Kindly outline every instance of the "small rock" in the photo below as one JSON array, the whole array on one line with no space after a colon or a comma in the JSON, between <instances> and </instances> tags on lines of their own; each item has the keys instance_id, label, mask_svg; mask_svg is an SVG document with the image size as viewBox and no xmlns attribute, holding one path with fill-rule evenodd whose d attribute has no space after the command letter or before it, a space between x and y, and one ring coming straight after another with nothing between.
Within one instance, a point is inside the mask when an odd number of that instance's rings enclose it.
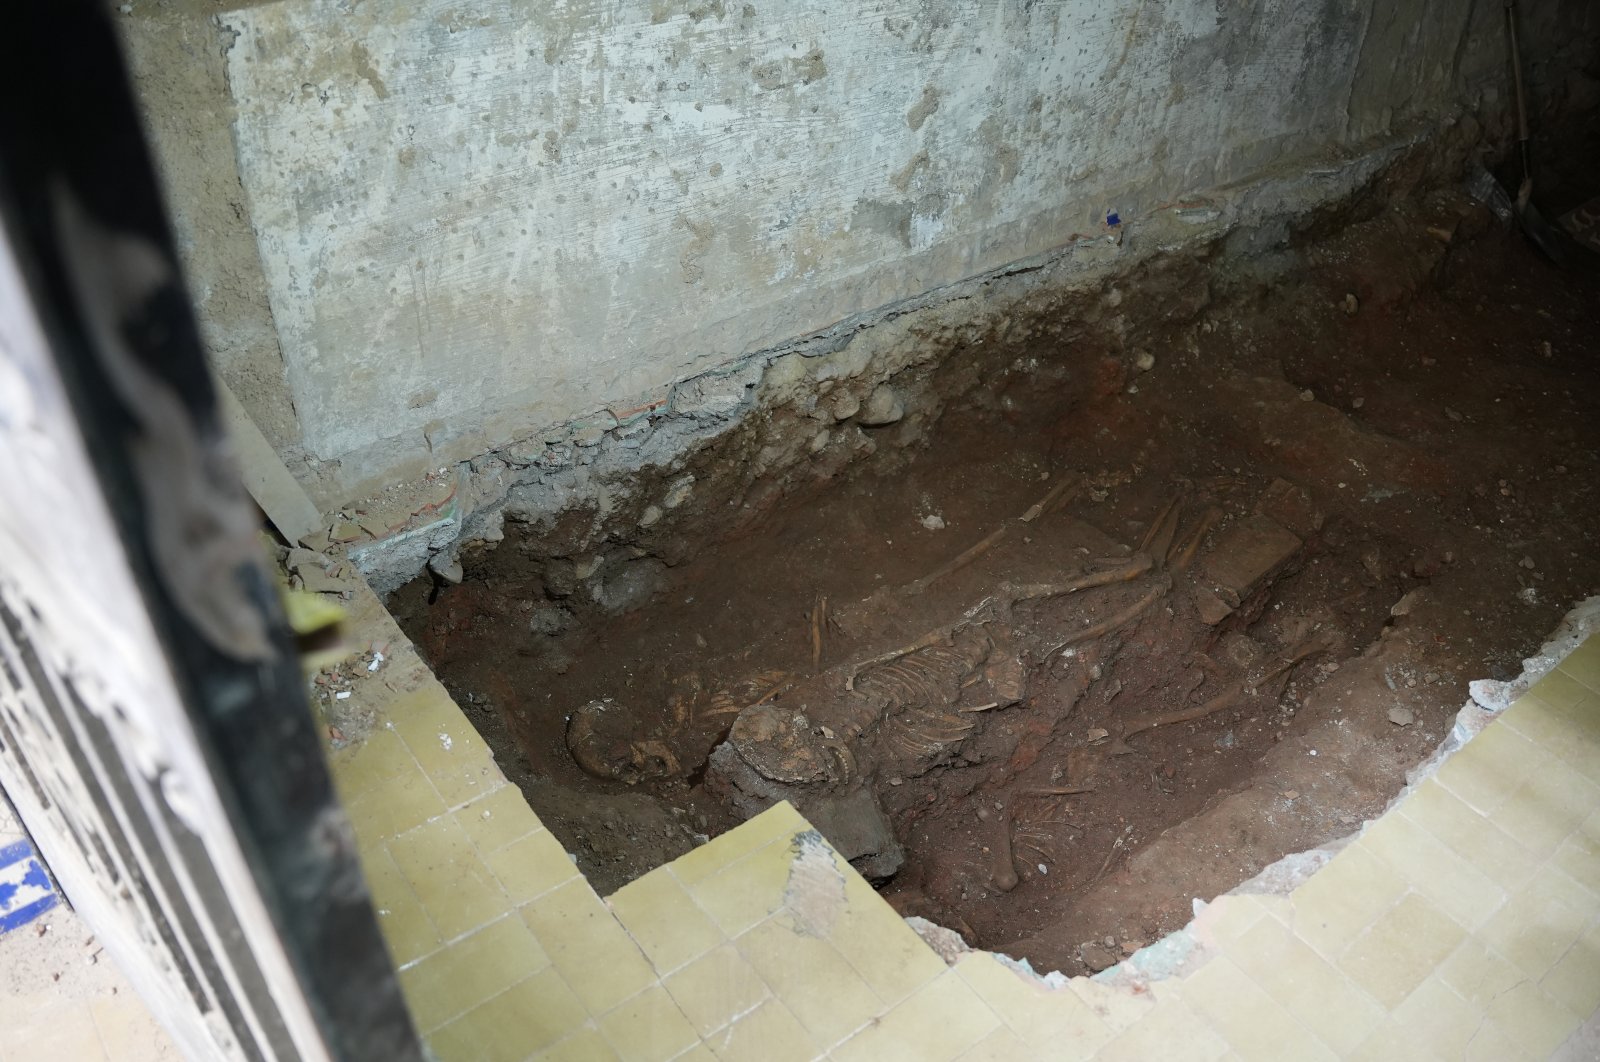
<instances>
[{"instance_id":1,"label":"small rock","mask_svg":"<svg viewBox=\"0 0 1600 1062\"><path fill-rule=\"evenodd\" d=\"M1354 316L1359 310L1360 306L1359 301L1353 293L1347 293L1341 303L1341 307L1347 315Z\"/></svg>"},{"instance_id":2,"label":"small rock","mask_svg":"<svg viewBox=\"0 0 1600 1062\"><path fill-rule=\"evenodd\" d=\"M1538 590L1534 587L1530 586L1522 589L1518 595L1519 599L1525 604L1531 606L1539 604Z\"/></svg>"},{"instance_id":3,"label":"small rock","mask_svg":"<svg viewBox=\"0 0 1600 1062\"><path fill-rule=\"evenodd\" d=\"M1230 749L1235 747L1237 742L1234 732L1231 729L1226 732L1214 742L1215 746L1219 749Z\"/></svg>"},{"instance_id":4,"label":"small rock","mask_svg":"<svg viewBox=\"0 0 1600 1062\"><path fill-rule=\"evenodd\" d=\"M1138 371L1143 372L1147 372L1154 368L1156 361L1155 356L1149 350L1139 349L1135 351L1134 364Z\"/></svg>"},{"instance_id":5,"label":"small rock","mask_svg":"<svg viewBox=\"0 0 1600 1062\"><path fill-rule=\"evenodd\" d=\"M1449 407L1445 407L1444 412L1448 419L1454 422L1461 422L1464 416L1459 412Z\"/></svg>"},{"instance_id":6,"label":"small rock","mask_svg":"<svg viewBox=\"0 0 1600 1062\"><path fill-rule=\"evenodd\" d=\"M348 543L356 541L364 537L365 533L358 523L354 521L342 521L332 527L331 534L333 541L340 543Z\"/></svg>"},{"instance_id":7,"label":"small rock","mask_svg":"<svg viewBox=\"0 0 1600 1062\"><path fill-rule=\"evenodd\" d=\"M463 567L459 561L443 553L433 554L428 563L429 570L443 582L452 585L457 585L461 583L464 577Z\"/></svg>"},{"instance_id":8,"label":"small rock","mask_svg":"<svg viewBox=\"0 0 1600 1062\"><path fill-rule=\"evenodd\" d=\"M1415 714L1411 709L1399 707L1389 709L1388 718L1392 723L1401 727L1411 726L1415 721Z\"/></svg>"},{"instance_id":9,"label":"small rock","mask_svg":"<svg viewBox=\"0 0 1600 1062\"><path fill-rule=\"evenodd\" d=\"M658 507L654 505L648 505L641 515L639 522L639 526L644 528L650 527L660 520L663 511Z\"/></svg>"},{"instance_id":10,"label":"small rock","mask_svg":"<svg viewBox=\"0 0 1600 1062\"><path fill-rule=\"evenodd\" d=\"M1101 972L1118 963L1119 957L1111 948L1096 942L1081 944L1079 951L1080 959L1089 970L1095 973Z\"/></svg>"},{"instance_id":11,"label":"small rock","mask_svg":"<svg viewBox=\"0 0 1600 1062\"><path fill-rule=\"evenodd\" d=\"M1531 570L1536 567L1535 561L1530 556L1524 556L1519 563L1522 568Z\"/></svg>"},{"instance_id":12,"label":"small rock","mask_svg":"<svg viewBox=\"0 0 1600 1062\"><path fill-rule=\"evenodd\" d=\"M1215 592L1202 586L1194 586L1193 596L1198 614L1205 624L1215 626L1232 613L1233 609Z\"/></svg>"},{"instance_id":13,"label":"small rock","mask_svg":"<svg viewBox=\"0 0 1600 1062\"><path fill-rule=\"evenodd\" d=\"M842 421L854 416L860 410L861 404L859 397L847 390L842 390L833 397L831 404L832 414L836 420Z\"/></svg>"},{"instance_id":14,"label":"small rock","mask_svg":"<svg viewBox=\"0 0 1600 1062\"><path fill-rule=\"evenodd\" d=\"M1418 588L1410 591L1400 598L1391 608L1390 612L1393 617L1403 617L1409 615L1417 605L1426 597L1425 588Z\"/></svg>"},{"instance_id":15,"label":"small rock","mask_svg":"<svg viewBox=\"0 0 1600 1062\"><path fill-rule=\"evenodd\" d=\"M319 566L311 565L301 569L296 573L304 590L316 593L341 593L350 588L348 583Z\"/></svg>"},{"instance_id":16,"label":"small rock","mask_svg":"<svg viewBox=\"0 0 1600 1062\"><path fill-rule=\"evenodd\" d=\"M586 448L597 446L605 436L607 429L597 425L590 425L573 433L571 440L575 445Z\"/></svg>"},{"instance_id":17,"label":"small rock","mask_svg":"<svg viewBox=\"0 0 1600 1062\"><path fill-rule=\"evenodd\" d=\"M1285 799L1292 800L1296 799L1301 794L1296 790L1290 789L1283 791L1283 796Z\"/></svg>"},{"instance_id":18,"label":"small rock","mask_svg":"<svg viewBox=\"0 0 1600 1062\"><path fill-rule=\"evenodd\" d=\"M289 570L298 575L304 568L313 567L325 569L329 566L330 560L321 552L302 547L295 547L288 550L286 565Z\"/></svg>"},{"instance_id":19,"label":"small rock","mask_svg":"<svg viewBox=\"0 0 1600 1062\"><path fill-rule=\"evenodd\" d=\"M869 427L884 426L898 422L904 417L905 409L903 400L894 388L886 384L882 384L875 389L857 415L857 422L863 426Z\"/></svg>"},{"instance_id":20,"label":"small rock","mask_svg":"<svg viewBox=\"0 0 1600 1062\"><path fill-rule=\"evenodd\" d=\"M1361 409L1365 403L1365 399L1362 397L1354 397L1351 403L1353 409Z\"/></svg>"},{"instance_id":21,"label":"small rock","mask_svg":"<svg viewBox=\"0 0 1600 1062\"><path fill-rule=\"evenodd\" d=\"M1308 388L1303 390L1299 393L1300 400L1304 402L1311 402L1315 401L1315 392L1311 389Z\"/></svg>"},{"instance_id":22,"label":"small rock","mask_svg":"<svg viewBox=\"0 0 1600 1062\"><path fill-rule=\"evenodd\" d=\"M923 516L920 520L921 526L927 530L932 531L943 530L946 526L945 522L941 516L937 514L930 514Z\"/></svg>"},{"instance_id":23,"label":"small rock","mask_svg":"<svg viewBox=\"0 0 1600 1062\"><path fill-rule=\"evenodd\" d=\"M1109 732L1102 728L1092 728L1087 732L1086 737L1087 741L1091 744L1099 743L1105 740L1109 737Z\"/></svg>"}]
</instances>

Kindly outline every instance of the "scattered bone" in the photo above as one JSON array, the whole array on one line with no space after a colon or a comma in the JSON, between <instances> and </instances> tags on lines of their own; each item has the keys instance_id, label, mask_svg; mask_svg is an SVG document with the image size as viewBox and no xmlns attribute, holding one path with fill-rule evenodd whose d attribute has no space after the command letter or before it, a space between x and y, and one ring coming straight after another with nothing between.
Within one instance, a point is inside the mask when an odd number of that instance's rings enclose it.
<instances>
[{"instance_id":1,"label":"scattered bone","mask_svg":"<svg viewBox=\"0 0 1600 1062\"><path fill-rule=\"evenodd\" d=\"M1011 815L1008 810L1000 816L1000 820L997 824L997 839L992 852L994 862L992 870L992 882L995 888L1002 892L1009 892L1015 889L1020 882L1015 869L1011 833Z\"/></svg>"},{"instance_id":2,"label":"scattered bone","mask_svg":"<svg viewBox=\"0 0 1600 1062\"><path fill-rule=\"evenodd\" d=\"M814 674L820 671L823 652L824 633L827 613L827 597L819 595L810 613L811 652L812 670Z\"/></svg>"},{"instance_id":3,"label":"scattered bone","mask_svg":"<svg viewBox=\"0 0 1600 1062\"><path fill-rule=\"evenodd\" d=\"M1157 601L1161 599L1171 587L1170 578L1163 576L1153 583L1147 593L1123 610L1075 634L1052 649L1051 653L1057 653L1070 646L1097 639L1120 628L1140 616Z\"/></svg>"},{"instance_id":4,"label":"scattered bone","mask_svg":"<svg viewBox=\"0 0 1600 1062\"><path fill-rule=\"evenodd\" d=\"M1204 511L1199 520L1181 542L1175 544L1166 556L1166 563L1169 570L1179 573L1185 572L1191 565L1205 536L1222 514L1219 508L1211 506Z\"/></svg>"},{"instance_id":5,"label":"scattered bone","mask_svg":"<svg viewBox=\"0 0 1600 1062\"><path fill-rule=\"evenodd\" d=\"M1006 536L1012 525L1003 525L933 572L906 586L906 592L910 594L920 594L935 583L965 567L991 549ZM1030 523L1051 508L1064 501L1068 491L1076 488L1079 482L1075 477L1064 477L1040 501L1029 508L1019 519L1019 523Z\"/></svg>"},{"instance_id":6,"label":"scattered bone","mask_svg":"<svg viewBox=\"0 0 1600 1062\"><path fill-rule=\"evenodd\" d=\"M1136 552L1149 554L1154 552L1151 548L1163 529L1178 510L1183 500L1183 494L1180 492L1172 497L1158 514L1149 526L1138 547Z\"/></svg>"}]
</instances>

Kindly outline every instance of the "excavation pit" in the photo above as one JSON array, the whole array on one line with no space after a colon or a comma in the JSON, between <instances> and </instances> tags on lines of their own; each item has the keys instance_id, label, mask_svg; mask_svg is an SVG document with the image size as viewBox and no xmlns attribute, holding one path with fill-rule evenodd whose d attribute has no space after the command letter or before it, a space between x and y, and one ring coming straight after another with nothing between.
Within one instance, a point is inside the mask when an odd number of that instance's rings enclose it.
<instances>
[{"instance_id":1,"label":"excavation pit","mask_svg":"<svg viewBox=\"0 0 1600 1062\"><path fill-rule=\"evenodd\" d=\"M1379 812L1445 735L1474 677L1507 677L1570 603L1595 590L1600 558L1584 549L1600 519L1595 370L1600 322L1592 279L1556 273L1456 193L1373 204L1298 244L1270 271L1241 256L1191 256L1056 305L1023 328L985 334L882 387L822 391L808 416L783 414L676 467L643 473L626 521L585 509L523 522L509 511L502 541L463 549L460 584L420 578L391 595L389 606L597 890L609 892L778 800L790 800L904 912L956 928L969 943L1029 958L1039 969L1098 970L1189 920L1192 902L1230 890L1282 856L1337 839ZM817 471L780 489L742 474L763 444L804 431ZM647 499L683 491L685 468L696 488L670 509ZM1589 435L1527 430L1539 422L1588 426Z\"/></svg>"}]
</instances>

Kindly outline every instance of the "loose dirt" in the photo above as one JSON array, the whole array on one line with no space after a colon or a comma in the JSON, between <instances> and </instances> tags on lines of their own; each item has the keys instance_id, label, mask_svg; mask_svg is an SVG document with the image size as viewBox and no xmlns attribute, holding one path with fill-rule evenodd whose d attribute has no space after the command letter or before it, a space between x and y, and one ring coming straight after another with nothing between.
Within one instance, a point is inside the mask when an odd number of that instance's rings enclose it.
<instances>
[{"instance_id":1,"label":"loose dirt","mask_svg":"<svg viewBox=\"0 0 1600 1062\"><path fill-rule=\"evenodd\" d=\"M1379 812L1445 732L1473 677L1508 678L1571 603L1600 589L1600 282L1555 270L1459 194L1404 197L1270 261L1222 258L1173 285L1123 285L1113 334L1063 327L949 373L968 381L920 448L870 462L717 532L710 522L699 554L666 570L648 603L616 615L550 593L522 557L513 527L499 549L469 558L461 586L407 585L389 606L595 886L606 893L739 821L739 792L707 760L739 720L803 716L796 699L927 632L981 631L991 656L1021 664L1021 696L981 711L953 685L915 724L924 744L897 754L885 743L905 707L884 709L851 754L854 771L831 766L795 793L870 791L901 850L882 891L897 908L957 928L969 941L1072 973L1099 968L1189 920L1192 900L1222 893L1287 853L1329 842ZM1130 581L969 616L1002 585L1062 580L1143 555L1153 568ZM587 774L569 749L569 720L588 704L608 700L584 717ZM944 576L930 577L1004 527L1002 538ZM1099 637L1062 645L1087 626L1132 612ZM1035 519L1020 517L1069 482Z\"/></svg>"}]
</instances>

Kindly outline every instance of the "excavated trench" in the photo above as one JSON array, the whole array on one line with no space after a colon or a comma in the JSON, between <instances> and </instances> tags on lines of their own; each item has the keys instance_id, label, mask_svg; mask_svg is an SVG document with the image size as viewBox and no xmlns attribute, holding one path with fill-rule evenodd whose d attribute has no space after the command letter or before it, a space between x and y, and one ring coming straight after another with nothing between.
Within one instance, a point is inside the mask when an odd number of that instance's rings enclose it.
<instances>
[{"instance_id":1,"label":"excavated trench","mask_svg":"<svg viewBox=\"0 0 1600 1062\"><path fill-rule=\"evenodd\" d=\"M1473 677L1507 677L1570 603L1600 589L1600 388L1600 288L1593 278L1555 271L1458 192L1398 193L1321 224L1274 257L1189 255L1056 306L1042 319L955 349L906 392L923 396L891 424L840 423L872 443L870 459L826 466L798 489L715 491L719 471L749 458L750 436L697 457L701 499L674 512L668 532L615 527L605 555L576 554L563 521L507 525L505 541L465 552L461 585L416 581L391 596L390 607L596 887L607 892L780 799L792 800L902 910L957 928L969 941L1074 973L1101 968L1188 919L1191 899L1222 893L1283 855L1344 835L1383 807L1444 734ZM812 430L774 416L761 432Z\"/></svg>"}]
</instances>

